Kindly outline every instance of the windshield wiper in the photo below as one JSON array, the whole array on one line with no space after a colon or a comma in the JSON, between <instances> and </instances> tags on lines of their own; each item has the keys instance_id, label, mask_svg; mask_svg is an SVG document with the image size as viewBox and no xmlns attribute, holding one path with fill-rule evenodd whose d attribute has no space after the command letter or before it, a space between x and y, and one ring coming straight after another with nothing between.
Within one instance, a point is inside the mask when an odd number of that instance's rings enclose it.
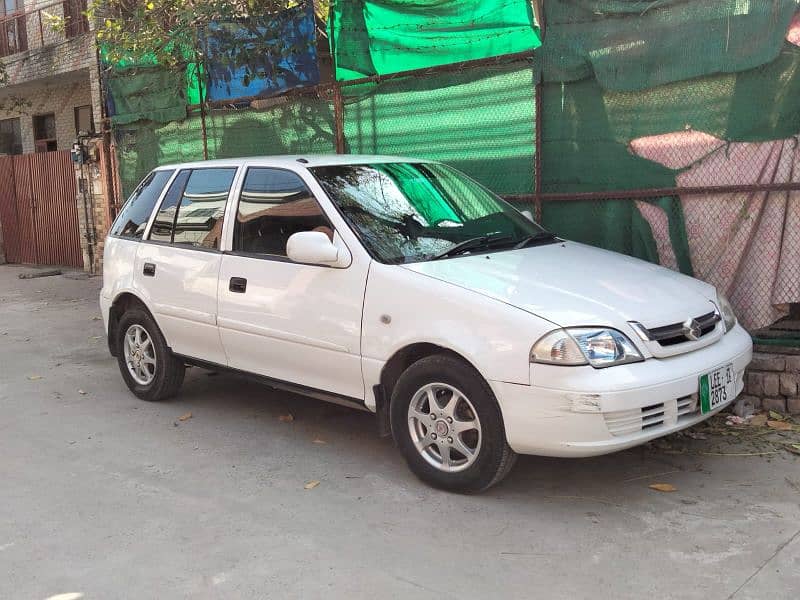
<instances>
[{"instance_id":1,"label":"windshield wiper","mask_svg":"<svg viewBox=\"0 0 800 600\"><path fill-rule=\"evenodd\" d=\"M448 249L431 257L429 260L436 260L457 255L462 253L481 248L488 248L497 242L506 241L512 237L504 234L491 234L479 236L465 240L456 244Z\"/></svg>"},{"instance_id":2,"label":"windshield wiper","mask_svg":"<svg viewBox=\"0 0 800 600\"><path fill-rule=\"evenodd\" d=\"M532 245L542 243L551 242L559 239L554 233L547 231L543 231L534 235L526 237L516 244L513 249L516 250Z\"/></svg>"}]
</instances>

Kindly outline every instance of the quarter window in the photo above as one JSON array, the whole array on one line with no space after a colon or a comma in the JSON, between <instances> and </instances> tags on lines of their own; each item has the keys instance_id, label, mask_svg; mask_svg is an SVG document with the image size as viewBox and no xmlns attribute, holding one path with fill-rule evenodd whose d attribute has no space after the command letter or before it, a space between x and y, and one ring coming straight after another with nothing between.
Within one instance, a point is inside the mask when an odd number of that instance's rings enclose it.
<instances>
[{"instance_id":1,"label":"quarter window","mask_svg":"<svg viewBox=\"0 0 800 600\"><path fill-rule=\"evenodd\" d=\"M142 238L147 222L164 187L174 172L173 170L152 171L139 185L128 200L112 226L111 234L117 236L138 239Z\"/></svg>"},{"instance_id":2,"label":"quarter window","mask_svg":"<svg viewBox=\"0 0 800 600\"><path fill-rule=\"evenodd\" d=\"M226 202L237 168L204 168L182 171L170 187L163 201L153 226L150 239L193 247L219 250Z\"/></svg>"},{"instance_id":3,"label":"quarter window","mask_svg":"<svg viewBox=\"0 0 800 600\"><path fill-rule=\"evenodd\" d=\"M279 256L286 256L286 246L290 236L300 231L322 231L333 240L333 228L313 195L299 176L291 171L271 168L251 168L247 171L239 201L237 216L234 232L233 249L240 252Z\"/></svg>"}]
</instances>

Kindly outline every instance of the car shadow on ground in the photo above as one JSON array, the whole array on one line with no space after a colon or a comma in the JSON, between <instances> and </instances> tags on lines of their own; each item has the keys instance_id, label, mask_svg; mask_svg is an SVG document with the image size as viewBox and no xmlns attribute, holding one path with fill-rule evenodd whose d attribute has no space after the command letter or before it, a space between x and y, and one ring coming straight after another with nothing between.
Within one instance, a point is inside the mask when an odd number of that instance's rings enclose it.
<instances>
[{"instance_id":1,"label":"car shadow on ground","mask_svg":"<svg viewBox=\"0 0 800 600\"><path fill-rule=\"evenodd\" d=\"M398 483L423 493L431 489L411 475L390 438L378 438L375 418L373 414L270 388L246 377L191 368L180 395L169 402L180 407L175 414L183 410L201 413L218 421L220 427L237 427L236 421L260 419L263 434L271 438L284 437L290 452L292 444L320 443L335 451L326 458L334 472L338 462L360 470L364 476L375 475L387 476L387 470L395 476ZM515 467L503 483L483 493L486 498L508 499L518 497L541 498L557 502L586 502L611 506L624 502L634 502L652 497L656 492L648 487L652 483L673 482L677 488L690 485L684 492L701 493L704 481L711 473L707 458L693 454L677 455L666 454L651 446L644 446L604 456L578 459L519 456Z\"/></svg>"}]
</instances>

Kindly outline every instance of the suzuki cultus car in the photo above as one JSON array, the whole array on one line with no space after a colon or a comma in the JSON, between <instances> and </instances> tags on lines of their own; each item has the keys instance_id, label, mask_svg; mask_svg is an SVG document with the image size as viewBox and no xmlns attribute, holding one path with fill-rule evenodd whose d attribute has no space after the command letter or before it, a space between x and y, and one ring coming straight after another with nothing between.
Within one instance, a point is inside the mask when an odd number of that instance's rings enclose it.
<instances>
[{"instance_id":1,"label":"suzuki cultus car","mask_svg":"<svg viewBox=\"0 0 800 600\"><path fill-rule=\"evenodd\" d=\"M559 238L467 176L444 164L393 157L365 156L291 156L212 161L160 167L149 174L133 193L116 220L106 241L101 305L110 348L131 391L144 400L162 400L179 392L186 364L253 374L271 385L375 412L380 430L391 434L412 471L429 484L456 491L480 491L498 482L510 471L517 453L580 458L625 449L696 424L730 404L743 388L743 371L751 358L752 340L737 322L728 300L711 285L647 262Z\"/></svg>"}]
</instances>

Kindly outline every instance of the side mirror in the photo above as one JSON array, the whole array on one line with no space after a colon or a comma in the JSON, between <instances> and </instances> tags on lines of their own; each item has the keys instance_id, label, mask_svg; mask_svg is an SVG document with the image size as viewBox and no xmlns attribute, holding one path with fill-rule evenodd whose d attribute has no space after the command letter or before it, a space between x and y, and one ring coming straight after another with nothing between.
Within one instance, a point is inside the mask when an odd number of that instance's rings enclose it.
<instances>
[{"instance_id":1,"label":"side mirror","mask_svg":"<svg viewBox=\"0 0 800 600\"><path fill-rule=\"evenodd\" d=\"M521 214L527 218L529 220L533 222L534 220L533 213L532 215L531 211L526 209L521 211Z\"/></svg>"},{"instance_id":2,"label":"side mirror","mask_svg":"<svg viewBox=\"0 0 800 600\"><path fill-rule=\"evenodd\" d=\"M325 233L318 231L305 231L296 233L290 236L287 242L287 256L293 261L298 263L330 265L339 261L339 251L330 240Z\"/></svg>"}]
</instances>

